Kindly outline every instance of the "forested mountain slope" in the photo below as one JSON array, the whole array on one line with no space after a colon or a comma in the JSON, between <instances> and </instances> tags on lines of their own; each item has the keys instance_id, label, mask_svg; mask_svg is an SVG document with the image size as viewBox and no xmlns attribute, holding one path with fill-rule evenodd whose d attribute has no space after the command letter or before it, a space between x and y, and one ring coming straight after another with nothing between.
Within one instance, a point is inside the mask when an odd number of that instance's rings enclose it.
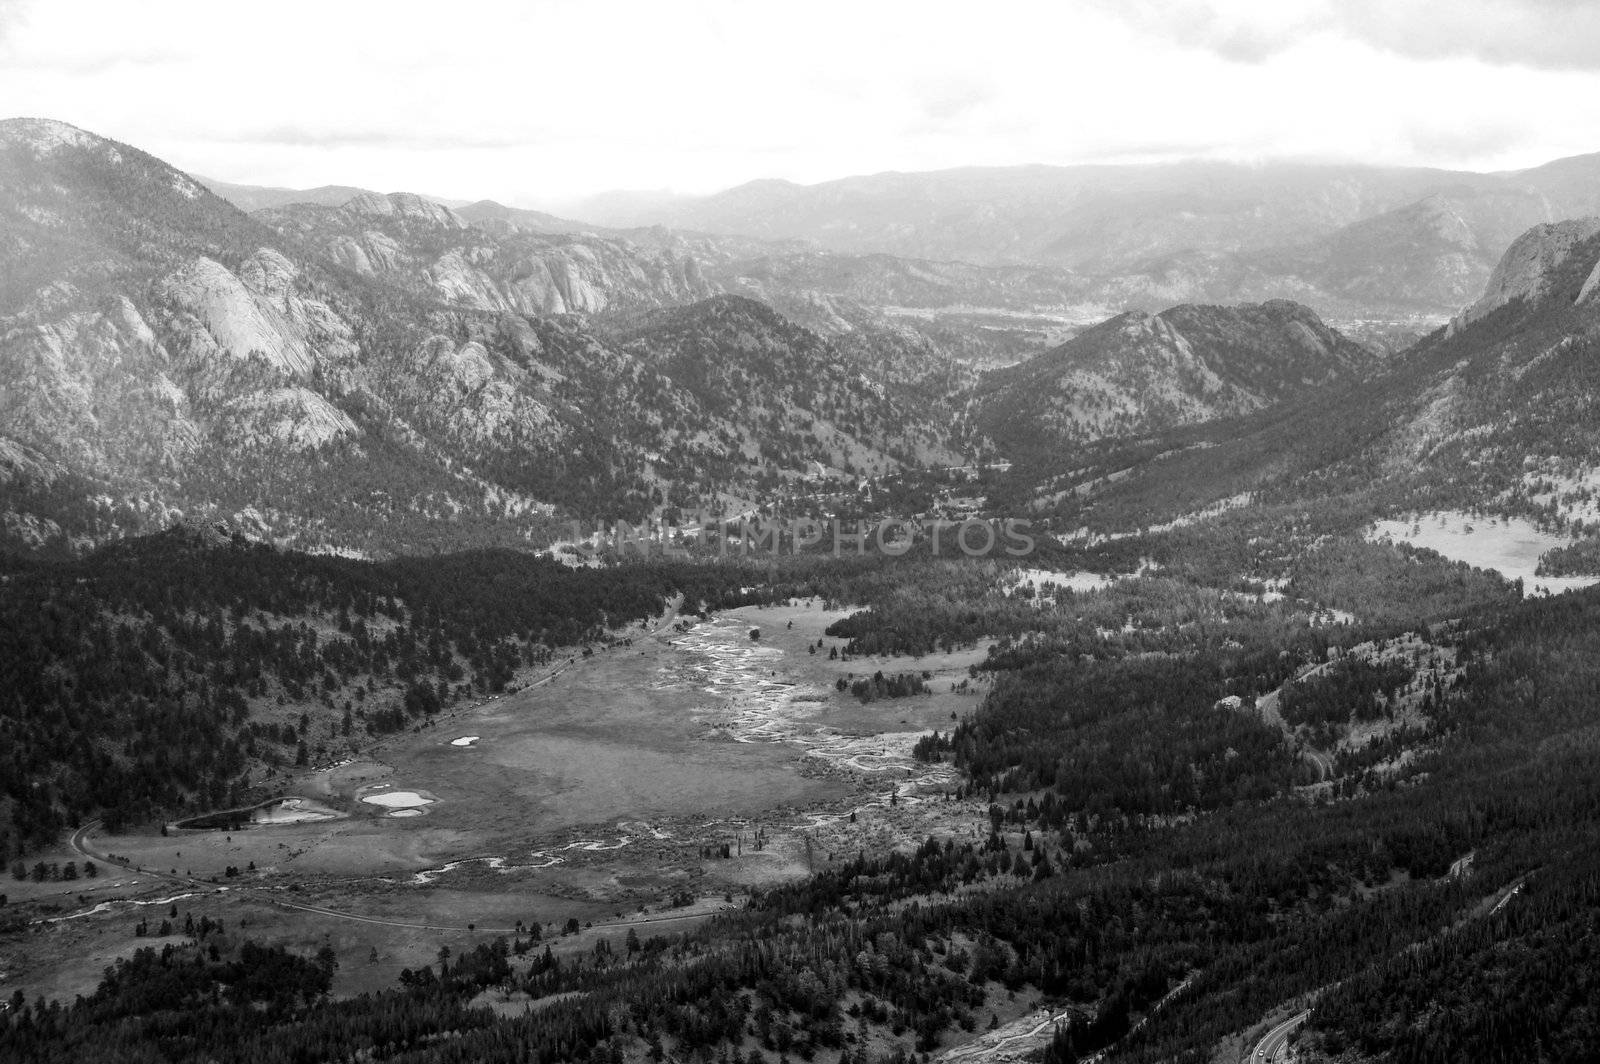
<instances>
[{"instance_id":1,"label":"forested mountain slope","mask_svg":"<svg viewBox=\"0 0 1600 1064\"><path fill-rule=\"evenodd\" d=\"M823 467L883 473L901 464L953 464L957 454L945 445L949 432L934 432L914 414L912 405L821 337L784 319L764 304L739 296L720 296L700 304L651 313L619 324L611 334L621 349L671 381L678 393L727 425L723 454L761 456L781 469L812 461Z\"/></svg>"},{"instance_id":2,"label":"forested mountain slope","mask_svg":"<svg viewBox=\"0 0 1600 1064\"><path fill-rule=\"evenodd\" d=\"M738 566L639 565L584 571L517 551L481 551L377 563L287 552L210 529L180 528L115 544L75 562L43 562L0 556L0 724L3 734L0 848L6 861L47 844L64 828L99 816L112 826L221 808L262 797L280 772L351 751L376 737L425 723L462 697L502 691L520 672L548 661L555 649L607 639L613 630L658 614L679 595L688 614L745 601Z\"/></svg>"},{"instance_id":3,"label":"forested mountain slope","mask_svg":"<svg viewBox=\"0 0 1600 1064\"><path fill-rule=\"evenodd\" d=\"M261 212L257 217L274 228L317 247L328 259L358 273L384 276L415 292L449 303L487 311L533 314L589 313L675 304L702 299L714 292L701 276L697 259L594 235L539 232L504 226L498 236L442 206L415 196L365 194L335 207L296 204Z\"/></svg>"},{"instance_id":4,"label":"forested mountain slope","mask_svg":"<svg viewBox=\"0 0 1600 1064\"><path fill-rule=\"evenodd\" d=\"M1132 312L1118 316L1024 362L987 375L977 391L980 427L1016 455L1109 438L1138 436L1218 418L1236 417L1359 379L1380 364L1373 352L1330 329L1307 307L1284 301L1236 307L1178 306L1154 315Z\"/></svg>"},{"instance_id":5,"label":"forested mountain slope","mask_svg":"<svg viewBox=\"0 0 1600 1064\"><path fill-rule=\"evenodd\" d=\"M327 959L260 952L245 930L204 927L116 963L96 993L69 1007L18 1001L0 1021L0 1049L26 1060L111 1060L147 1052L181 1060L224 1055L266 1061L373 1052L395 1061L638 1060L661 1054L906 1062L973 1036L994 1003L1013 995L1047 1007L1058 1032L1044 1059L1069 1062L1106 1049L1108 1061L1201 1063L1223 1045L1246 1049L1264 1017L1321 993L1304 1049L1494 1061L1531 1048L1558 1062L1586 1060L1594 1018L1566 988L1594 977L1583 914L1592 907L1600 802L1594 769L1592 687L1600 620L1594 591L1551 601L1483 604L1420 644L1403 625L1308 629L1272 603L1213 612L1229 600L1151 586L1126 588L1118 601L1208 619L1098 643L1094 654L992 663L1006 675L1006 692L924 756L954 756L990 803L986 838L931 839L907 852L851 854L803 882L753 892L747 905L680 934L634 936L625 948L550 951L523 933L445 954L383 993L327 1002ZM1422 697L1412 726L1341 756L1331 801L1293 793L1301 774L1264 720L1212 699L1229 688L1250 695L1290 671L1383 644L1402 646L1407 676L1349 673L1373 701L1340 728L1397 711L1397 681ZM330 647L360 642L354 625L394 614L386 590L423 590L394 567L366 567L362 591L349 599L352 635L329 636ZM279 608L340 593L326 566L293 579ZM1071 772L1034 779L1041 751L1018 737L1050 723L1052 770L1063 757ZM484 990L523 991L542 1007L504 1016L481 1002ZM622 613L651 601L653 584L611 587ZM244 978L245 962L278 974L292 996ZM1566 979L1534 997L1527 982L1559 966ZM1225 646L1222 656L1192 654L1197 639ZM106 591L133 581L107 573L91 586ZM222 612L250 585L247 565ZM940 586L939 569L922 569L925 587ZM1507 978L1482 978L1480 957Z\"/></svg>"},{"instance_id":6,"label":"forested mountain slope","mask_svg":"<svg viewBox=\"0 0 1600 1064\"><path fill-rule=\"evenodd\" d=\"M1065 524L1125 529L1164 521L1248 494L1259 502L1357 497L1360 510L1478 508L1567 524L1589 519L1590 477L1600 466L1595 410L1600 387L1594 376L1596 342L1600 342L1600 304L1593 278L1600 263L1600 238L1589 220L1532 229L1507 252L1489 292L1450 324L1385 362L1375 373L1245 417L1112 446L1086 448L1066 459L1039 458L1012 480L1010 499L1044 499Z\"/></svg>"},{"instance_id":7,"label":"forested mountain slope","mask_svg":"<svg viewBox=\"0 0 1600 1064\"><path fill-rule=\"evenodd\" d=\"M640 519L667 503L733 505L753 492L755 479L828 472L845 480L912 454L952 457L949 418L925 403L892 405L892 422L860 423L849 410L887 401L813 337L783 326L799 348L765 350L749 384L777 370L838 381L831 399L845 430L867 433L824 454L747 465L709 441L742 432L654 367L645 337L621 352L568 311L655 307L698 300L714 288L697 277L694 258L599 238L512 233L499 240L421 197L363 195L340 207L292 206L249 217L157 159L60 123L17 119L0 125L0 471L8 485L0 525L5 542L68 551L181 518L217 520L281 542L383 553L431 545L544 542L559 518ZM722 395L727 410L754 409L764 396L748 392ZM870 339L847 349L859 366L878 362ZM886 332L891 359L905 351L905 339ZM812 414L802 401L795 427L808 428Z\"/></svg>"}]
</instances>

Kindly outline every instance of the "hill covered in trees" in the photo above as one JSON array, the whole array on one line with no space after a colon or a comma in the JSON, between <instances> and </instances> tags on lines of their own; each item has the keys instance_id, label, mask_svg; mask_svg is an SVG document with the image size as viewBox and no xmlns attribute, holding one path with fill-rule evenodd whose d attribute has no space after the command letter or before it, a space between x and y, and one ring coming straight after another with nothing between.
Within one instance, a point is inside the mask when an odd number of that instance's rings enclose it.
<instances>
[{"instance_id":1,"label":"hill covered in trees","mask_svg":"<svg viewBox=\"0 0 1600 1064\"><path fill-rule=\"evenodd\" d=\"M410 972L393 990L340 1002L322 999L316 958L270 957L300 996L275 995L242 977L246 935L205 936L125 961L94 995L73 1006L19 1002L0 1023L0 1047L27 1060L200 1059L213 1055L265 1061L368 1055L393 1061L642 1060L656 1055L721 1060L908 1061L988 1025L993 1001L1010 993L1043 1002L1061 1018L1045 1060L1074 1061L1106 1048L1108 1061L1199 1061L1298 995L1322 994L1303 1046L1427 1059L1504 1059L1536 1049L1550 1060L1580 1060L1594 1036L1591 1017L1560 990L1593 978L1587 939L1600 823L1591 698L1600 643L1600 593L1481 607L1448 636L1462 670L1435 708L1428 741L1394 770L1328 800L1286 791L1271 748L1253 745L1248 718L1228 757L1191 766L1224 789L1195 793L1184 816L1148 800L1171 781L1118 775L1126 761L1096 757L1077 765L1086 781L1034 773L1031 748L985 738L1039 732L1051 712L1071 726L1059 741L1091 751L1104 722L1143 708L1157 720L1234 709L1171 707L1172 694L1208 680L1168 673L1197 666L1109 646L1102 663L1086 667L1081 705L1052 695L1050 671L1012 669L1014 686L956 734L973 790L990 794L991 833L981 840L930 839L913 851L858 857L793 885L756 892L746 907L681 934L630 939L625 948L553 954L519 935ZM471 1003L484 988L521 988L543 1006L511 1018ZM1232 759L1263 773L1272 793L1236 786L1220 768ZM1336 682L1381 689L1386 680L1352 674ZM1545 994L1528 982L1562 972ZM173 990L154 1001L141 989L156 984ZM1128 704L1098 709L1096 692Z\"/></svg>"},{"instance_id":2,"label":"hill covered in trees","mask_svg":"<svg viewBox=\"0 0 1600 1064\"><path fill-rule=\"evenodd\" d=\"M378 563L288 552L213 531L182 529L119 543L78 561L54 562L0 556L0 706L5 822L0 828L0 848L9 862L93 816L111 827L258 799L279 771L353 749L372 737L415 726L461 698L503 691L519 671L547 662L556 650L609 639L616 629L662 613L672 600L691 613L752 600L741 567L641 562L603 569L577 569L520 552L486 551Z\"/></svg>"}]
</instances>

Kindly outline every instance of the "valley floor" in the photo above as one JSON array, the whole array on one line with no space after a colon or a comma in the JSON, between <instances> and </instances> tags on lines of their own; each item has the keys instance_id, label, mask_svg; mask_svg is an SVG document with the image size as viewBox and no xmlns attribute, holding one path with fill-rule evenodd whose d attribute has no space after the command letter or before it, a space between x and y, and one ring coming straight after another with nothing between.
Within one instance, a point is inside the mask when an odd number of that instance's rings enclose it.
<instances>
[{"instance_id":1,"label":"valley floor","mask_svg":"<svg viewBox=\"0 0 1600 1064\"><path fill-rule=\"evenodd\" d=\"M952 766L915 761L911 744L973 709L984 688L967 677L988 645L918 658L829 658L843 643L823 631L845 613L810 603L738 609L681 624L671 615L589 655L576 654L525 678L522 690L441 714L430 726L379 742L359 757L287 780L282 790L344 814L339 819L255 824L238 831L179 829L113 836L84 830L53 860L99 858L109 875L73 883L18 884L11 896L61 906L35 930L53 942L5 957L6 984L64 1000L93 989L110 960L159 941L131 934L142 917L158 923L172 905L249 928L252 939L295 946L333 945L341 959L334 993L353 994L393 985L400 969L428 963L442 941L463 945L537 924L553 935L571 919L594 925L557 948L591 948L594 936L621 936L628 927L678 926L726 907L748 890L795 880L860 853L885 853L934 835L979 838L988 832L984 804L952 800L958 782ZM864 703L836 683L878 672L925 671L931 693ZM368 801L400 790L428 796L428 805L395 807Z\"/></svg>"}]
</instances>

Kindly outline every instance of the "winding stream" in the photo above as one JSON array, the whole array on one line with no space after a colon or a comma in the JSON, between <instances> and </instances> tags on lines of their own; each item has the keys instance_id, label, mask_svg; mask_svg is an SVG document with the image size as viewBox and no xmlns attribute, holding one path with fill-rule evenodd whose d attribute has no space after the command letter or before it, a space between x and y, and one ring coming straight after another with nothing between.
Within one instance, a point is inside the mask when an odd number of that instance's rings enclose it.
<instances>
[{"instance_id":1,"label":"winding stream","mask_svg":"<svg viewBox=\"0 0 1600 1064\"><path fill-rule=\"evenodd\" d=\"M749 640L747 622L719 617L696 625L668 643L678 654L659 669L659 676L649 684L651 690L697 689L709 697L693 718L706 729L707 739L719 734L738 743L791 743L833 767L894 781L883 793L848 810L800 814L790 825L803 830L835 825L869 809L916 805L928 800L919 792L948 789L959 780L952 764L919 762L910 755L914 745L926 732L908 730L860 737L811 721L831 693L779 679L785 652ZM673 838L670 833L639 822L620 822L610 837L577 839L555 847L529 852L527 862L511 863L506 858L490 856L463 859L414 873L412 882L425 885L458 868L478 863L501 873L538 870L565 863L568 851L602 852L622 849L642 840Z\"/></svg>"}]
</instances>

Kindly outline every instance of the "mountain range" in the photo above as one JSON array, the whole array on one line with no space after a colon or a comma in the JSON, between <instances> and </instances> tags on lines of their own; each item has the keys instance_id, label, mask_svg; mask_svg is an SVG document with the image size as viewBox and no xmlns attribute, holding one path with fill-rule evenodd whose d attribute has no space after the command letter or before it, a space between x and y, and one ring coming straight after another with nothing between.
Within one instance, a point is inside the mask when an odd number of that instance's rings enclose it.
<instances>
[{"instance_id":1,"label":"mountain range","mask_svg":"<svg viewBox=\"0 0 1600 1064\"><path fill-rule=\"evenodd\" d=\"M861 480L998 453L1019 463L997 496L1067 525L1154 522L1245 493L1291 492L1308 483L1423 484L1428 476L1508 506L1533 507L1534 483L1580 484L1591 449L1568 431L1584 409L1583 356L1594 330L1598 220L1577 217L1508 233L1516 214L1590 204L1586 157L1508 176L1312 167L985 171L834 183L826 201L845 214L875 197L901 213L969 201L1000 183L999 214L1022 202L1079 235L1013 241L1056 264L974 263L869 251L864 229L826 249L797 219L827 216L814 192L777 184L679 207L697 228L599 228L483 201L454 208L424 196L337 189L278 194L250 214L159 159L59 122L25 119L0 123L0 476L5 477L4 539L17 546L71 550L182 518L217 520L288 545L388 554L448 543L544 544L566 520L630 520L703 506L739 512L787 495L850 491ZM1301 302L1183 303L1069 324L1081 274L1194 238L1219 219L1246 217L1225 241L1165 258L1167 277L1205 262L1274 261L1352 291L1394 292L1425 275L1444 326L1411 346L1368 342ZM921 239L908 221L900 251L949 255L962 227ZM1092 203L1102 242L1086 251ZM246 203L250 189L217 186Z\"/></svg>"},{"instance_id":2,"label":"mountain range","mask_svg":"<svg viewBox=\"0 0 1600 1064\"><path fill-rule=\"evenodd\" d=\"M273 186L261 186L226 182L194 174L196 181L218 196L247 212L296 203L310 203L331 206L338 206L370 190L343 185L327 185L309 189L297 189ZM467 201L445 199L431 196L426 198L451 208L467 206Z\"/></svg>"},{"instance_id":3,"label":"mountain range","mask_svg":"<svg viewBox=\"0 0 1600 1064\"><path fill-rule=\"evenodd\" d=\"M1600 381L1594 373L1600 346L1600 219L1584 218L1534 227L1508 248L1482 298L1400 354L1256 411L1056 454L1034 452L1013 481L1011 503L1047 511L1064 527L1133 531L1249 502L1261 507L1294 506L1301 522L1312 518L1353 531L1372 516L1457 509L1526 519L1577 535L1595 528L1596 470L1600 470Z\"/></svg>"},{"instance_id":4,"label":"mountain range","mask_svg":"<svg viewBox=\"0 0 1600 1064\"><path fill-rule=\"evenodd\" d=\"M563 205L563 213L605 226L654 224L775 239L801 239L831 251L998 265L1046 266L1072 271L1076 299L1118 309L1158 309L1177 302L1236 302L1290 297L1338 317L1446 313L1474 296L1510 240L1534 224L1600 212L1600 154L1565 159L1527 170L1497 173L1306 163L1245 164L1201 162L1164 165L970 168L922 173L885 173L804 185L772 180L753 182L706 197L631 197L608 195Z\"/></svg>"},{"instance_id":5,"label":"mountain range","mask_svg":"<svg viewBox=\"0 0 1600 1064\"><path fill-rule=\"evenodd\" d=\"M1506 176L1320 167L1039 168L866 178L807 189L775 182L594 224L501 205L336 187L301 192L206 183L138 150L57 121L0 121L0 855L16 883L0 896L0 1057L57 1064L150 1059L472 1061L786 1060L870 1064L986 1058L1112 1062L1590 1060L1600 1031L1579 987L1597 982L1600 814L1593 694L1600 682L1600 587L1547 597L1512 569L1580 588L1600 580L1600 225L1589 158ZM702 533L647 561L583 550L588 529L649 519L693 534L772 514L830 519L834 535L747 559ZM849 522L878 525L842 547Z\"/></svg>"},{"instance_id":6,"label":"mountain range","mask_svg":"<svg viewBox=\"0 0 1600 1064\"><path fill-rule=\"evenodd\" d=\"M152 156L60 123L24 119L0 124L0 455L8 489L4 525L8 539L32 546L84 543L181 518L222 517L284 542L377 551L414 548L438 538L528 543L560 517L637 518L667 503L748 505L755 483L819 475L847 482L912 461L958 461L949 419L888 392L836 345L753 304L717 296L689 258L608 238L491 234L421 196L360 194L339 208L297 205L248 215ZM671 378L682 362L653 355L657 327L677 345L757 352L739 372L697 376L690 387ZM637 310L682 306L668 321L634 319L625 338L612 342L578 312ZM765 409L760 440L735 414Z\"/></svg>"}]
</instances>

